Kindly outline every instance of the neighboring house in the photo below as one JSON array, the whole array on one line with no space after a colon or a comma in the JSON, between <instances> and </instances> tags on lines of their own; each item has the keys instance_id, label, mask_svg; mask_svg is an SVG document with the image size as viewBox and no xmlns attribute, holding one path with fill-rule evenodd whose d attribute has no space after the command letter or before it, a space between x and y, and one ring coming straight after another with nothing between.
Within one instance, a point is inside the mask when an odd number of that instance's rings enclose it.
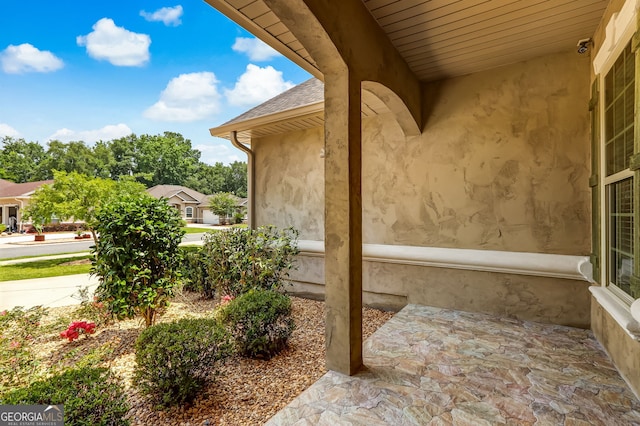
<instances>
[{"instance_id":1,"label":"neighboring house","mask_svg":"<svg viewBox=\"0 0 640 426\"><path fill-rule=\"evenodd\" d=\"M220 224L220 220L219 216L212 213L209 208L209 196L184 186L176 185L157 185L146 190L149 194L157 198L166 198L169 205L175 207L180 213L182 218L189 223L216 224ZM247 199L242 198L238 198L238 211L244 211L246 207Z\"/></svg>"},{"instance_id":2,"label":"neighboring house","mask_svg":"<svg viewBox=\"0 0 640 426\"><path fill-rule=\"evenodd\" d=\"M361 303L400 307L408 303L489 313L551 323L591 328L635 393L640 393L640 129L639 69L638 0L518 2L430 1L206 0L213 6L322 81L310 80L210 132L227 138L249 155L250 226L270 223L299 228L301 252L295 278L298 291L326 295L327 366L350 375L362 366Z\"/></svg>"},{"instance_id":3,"label":"neighboring house","mask_svg":"<svg viewBox=\"0 0 640 426\"><path fill-rule=\"evenodd\" d=\"M17 184L7 180L0 179L0 223L9 226L11 217L15 217L19 228L22 229L22 224L29 219L22 216L22 212L29 202L31 195L41 186L45 184L52 184L54 180L50 180L22 183Z\"/></svg>"}]
</instances>

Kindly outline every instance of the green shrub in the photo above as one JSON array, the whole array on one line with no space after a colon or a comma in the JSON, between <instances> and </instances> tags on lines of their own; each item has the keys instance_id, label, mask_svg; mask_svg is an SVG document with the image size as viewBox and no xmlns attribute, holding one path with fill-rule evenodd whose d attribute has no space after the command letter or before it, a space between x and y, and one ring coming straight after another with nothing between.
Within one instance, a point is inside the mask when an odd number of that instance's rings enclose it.
<instances>
[{"instance_id":1,"label":"green shrub","mask_svg":"<svg viewBox=\"0 0 640 426\"><path fill-rule=\"evenodd\" d=\"M180 251L183 259L181 275L184 289L190 291L199 292L203 293L206 298L214 298L214 292L212 292L212 286L207 285L208 277L207 265L202 248L198 246L181 246Z\"/></svg>"},{"instance_id":2,"label":"green shrub","mask_svg":"<svg viewBox=\"0 0 640 426\"><path fill-rule=\"evenodd\" d=\"M115 379L110 370L103 368L82 368L69 370L41 381L35 382L27 387L21 388L5 393L0 399L0 403L11 405L23 404L64 405L64 419L65 425L126 425L130 424L124 417L129 409L122 386Z\"/></svg>"},{"instance_id":3,"label":"green shrub","mask_svg":"<svg viewBox=\"0 0 640 426\"><path fill-rule=\"evenodd\" d=\"M286 295L272 290L254 289L232 300L225 306L221 308L220 317L228 326L234 339L238 353L245 357L269 359L284 349L294 329L294 323L291 317L291 299Z\"/></svg>"},{"instance_id":4,"label":"green shrub","mask_svg":"<svg viewBox=\"0 0 640 426\"><path fill-rule=\"evenodd\" d=\"M136 366L134 374L135 380L141 391L155 399L160 405L167 406L191 401L203 387L215 374L220 361L231 355L233 347L228 332L215 319L183 319L175 322L159 324L144 330L136 341Z\"/></svg>"},{"instance_id":5,"label":"green shrub","mask_svg":"<svg viewBox=\"0 0 640 426\"><path fill-rule=\"evenodd\" d=\"M270 289L281 289L290 270L293 266L294 256L298 253L297 244L298 232L292 228L278 230L271 225L253 230L245 228L234 228L205 234L203 249L204 259L207 265L208 276L204 283L204 293L208 295L216 294L219 298L226 295L235 297L253 288Z\"/></svg>"},{"instance_id":6,"label":"green shrub","mask_svg":"<svg viewBox=\"0 0 640 426\"><path fill-rule=\"evenodd\" d=\"M95 230L100 236L93 250L95 254L92 271L101 281L95 293L117 319L132 318L137 315L143 317L147 328L154 323L157 315L166 307L177 283L181 261L178 248L184 234L180 214L163 199L156 199L147 195L122 197L102 208L97 216L97 222Z\"/></svg>"}]
</instances>

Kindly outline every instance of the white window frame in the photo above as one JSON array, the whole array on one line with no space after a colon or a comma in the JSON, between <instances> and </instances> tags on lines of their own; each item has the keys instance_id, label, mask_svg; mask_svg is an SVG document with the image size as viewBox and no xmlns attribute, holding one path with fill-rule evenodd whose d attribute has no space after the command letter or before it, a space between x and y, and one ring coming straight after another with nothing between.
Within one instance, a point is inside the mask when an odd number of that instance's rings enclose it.
<instances>
[{"instance_id":1,"label":"white window frame","mask_svg":"<svg viewBox=\"0 0 640 426\"><path fill-rule=\"evenodd\" d=\"M194 208L190 206L186 206L188 207L185 207L185 217L188 219L193 219L193 210Z\"/></svg>"},{"instance_id":2,"label":"white window frame","mask_svg":"<svg viewBox=\"0 0 640 426\"><path fill-rule=\"evenodd\" d=\"M608 202L608 185L634 176L634 172L627 169L606 177L605 122L605 92L606 88L605 77L632 38L637 29L637 13L640 0L627 0L621 10L612 16L606 27L605 38L593 61L594 72L599 76L599 85L600 89L599 102L600 137L599 152L601 161L598 173L600 177L600 215L601 219L600 234L600 251L601 255L600 282L602 286L608 290L628 307L636 300L615 285L610 285L609 276L609 257L608 238L609 218L607 214ZM640 248L636 247L636 255ZM636 80L636 85L640 83Z\"/></svg>"}]
</instances>

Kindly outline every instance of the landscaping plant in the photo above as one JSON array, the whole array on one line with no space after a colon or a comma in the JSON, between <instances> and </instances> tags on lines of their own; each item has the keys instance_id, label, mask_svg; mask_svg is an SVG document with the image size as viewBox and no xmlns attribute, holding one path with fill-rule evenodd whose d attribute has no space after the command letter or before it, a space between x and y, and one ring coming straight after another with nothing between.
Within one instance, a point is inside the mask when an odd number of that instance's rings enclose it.
<instances>
[{"instance_id":1,"label":"landscaping plant","mask_svg":"<svg viewBox=\"0 0 640 426\"><path fill-rule=\"evenodd\" d=\"M102 208L97 218L96 230L100 236L93 249L95 257L92 262L92 272L98 276L101 281L95 293L117 319L132 318L137 315L143 318L147 327L154 324L157 314L166 307L177 283L181 262L181 257L178 248L184 234L181 217L176 209L168 205L165 199L156 199L147 195L126 196Z\"/></svg>"},{"instance_id":2,"label":"landscaping plant","mask_svg":"<svg viewBox=\"0 0 640 426\"><path fill-rule=\"evenodd\" d=\"M34 383L26 387L15 389L0 396L0 404L15 405L21 404L40 405L64 405L64 424L70 426L92 426L96 425L121 426L128 425L129 421L124 418L129 409L123 388L107 368L86 368L71 369Z\"/></svg>"},{"instance_id":3,"label":"landscaping plant","mask_svg":"<svg viewBox=\"0 0 640 426\"><path fill-rule=\"evenodd\" d=\"M175 322L158 324L143 331L136 341L136 365L133 379L141 391L156 400L160 405L167 406L191 401L209 380L213 378L221 361L232 354L232 345L229 334L215 319L183 319Z\"/></svg>"},{"instance_id":4,"label":"landscaping plant","mask_svg":"<svg viewBox=\"0 0 640 426\"><path fill-rule=\"evenodd\" d=\"M202 292L208 298L214 298L211 287L205 285L208 279L207 263L201 246L182 246L180 249L183 260L181 273L184 290Z\"/></svg>"},{"instance_id":5,"label":"landscaping plant","mask_svg":"<svg viewBox=\"0 0 640 426\"><path fill-rule=\"evenodd\" d=\"M21 306L8 310L0 311L0 393L9 388L27 385L39 375L40 371L39 365L33 352L33 344L35 339L41 332L40 320L48 313L41 305L25 310Z\"/></svg>"},{"instance_id":6,"label":"landscaping plant","mask_svg":"<svg viewBox=\"0 0 640 426\"><path fill-rule=\"evenodd\" d=\"M212 297L215 293L219 298L224 295L237 296L253 288L270 289L281 289L290 270L293 266L294 256L298 254L297 243L298 232L293 227L280 230L273 226L265 226L254 230L250 229L234 228L206 234L203 238L204 242L203 249L204 259L207 264L207 276L200 286L206 296Z\"/></svg>"},{"instance_id":7,"label":"landscaping plant","mask_svg":"<svg viewBox=\"0 0 640 426\"><path fill-rule=\"evenodd\" d=\"M229 301L220 310L219 317L228 327L234 339L237 352L245 357L270 359L284 349L294 329L294 324L291 314L291 301L288 296L277 291L260 289L253 289Z\"/></svg>"}]
</instances>

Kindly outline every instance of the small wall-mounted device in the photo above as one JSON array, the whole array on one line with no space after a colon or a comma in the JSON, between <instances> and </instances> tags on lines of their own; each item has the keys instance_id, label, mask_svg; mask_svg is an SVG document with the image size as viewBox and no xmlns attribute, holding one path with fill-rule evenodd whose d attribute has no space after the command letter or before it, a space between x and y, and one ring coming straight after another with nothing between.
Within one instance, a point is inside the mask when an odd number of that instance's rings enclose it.
<instances>
[{"instance_id":1,"label":"small wall-mounted device","mask_svg":"<svg viewBox=\"0 0 640 426\"><path fill-rule=\"evenodd\" d=\"M579 54L583 54L587 52L591 43L592 43L592 39L590 38L586 38L588 39L582 39L578 41L577 46L577 53Z\"/></svg>"}]
</instances>

